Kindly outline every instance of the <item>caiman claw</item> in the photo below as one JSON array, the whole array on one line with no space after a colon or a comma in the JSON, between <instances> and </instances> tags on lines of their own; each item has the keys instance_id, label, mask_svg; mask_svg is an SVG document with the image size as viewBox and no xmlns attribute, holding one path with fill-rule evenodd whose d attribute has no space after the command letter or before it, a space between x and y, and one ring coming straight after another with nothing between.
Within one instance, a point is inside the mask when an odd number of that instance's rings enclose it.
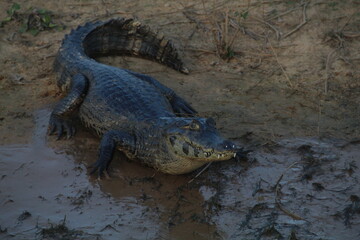
<instances>
[{"instance_id":1,"label":"caiman claw","mask_svg":"<svg viewBox=\"0 0 360 240\"><path fill-rule=\"evenodd\" d=\"M108 172L108 167L104 165L104 164L98 161L89 166L88 169L90 169L90 175L97 175L98 179L100 179L104 176L108 179L110 179L110 176Z\"/></svg>"},{"instance_id":2,"label":"caiman claw","mask_svg":"<svg viewBox=\"0 0 360 240\"><path fill-rule=\"evenodd\" d=\"M52 114L50 118L48 130L48 135L52 135L52 134L56 133L57 137L57 141L58 140L63 136L64 132L66 132L66 138L68 139L75 135L75 129L72 125L71 121L67 119L61 118L57 116Z\"/></svg>"}]
</instances>

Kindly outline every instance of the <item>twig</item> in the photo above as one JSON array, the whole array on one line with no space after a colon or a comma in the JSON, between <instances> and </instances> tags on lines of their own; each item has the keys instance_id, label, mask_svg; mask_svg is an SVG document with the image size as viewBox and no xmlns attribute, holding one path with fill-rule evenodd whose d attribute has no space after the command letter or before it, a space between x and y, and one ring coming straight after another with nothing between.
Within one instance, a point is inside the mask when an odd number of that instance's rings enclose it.
<instances>
[{"instance_id":1,"label":"twig","mask_svg":"<svg viewBox=\"0 0 360 240\"><path fill-rule=\"evenodd\" d=\"M228 46L232 48L232 47L237 36L240 30L240 28L238 28L234 34L231 40L228 45Z\"/></svg>"},{"instance_id":2,"label":"twig","mask_svg":"<svg viewBox=\"0 0 360 240\"><path fill-rule=\"evenodd\" d=\"M191 15L192 11L182 11L183 15L192 22L194 22L196 25L196 27L205 31L209 31L209 28L204 24L196 18L192 16Z\"/></svg>"},{"instance_id":3,"label":"twig","mask_svg":"<svg viewBox=\"0 0 360 240\"><path fill-rule=\"evenodd\" d=\"M332 76L330 70L331 66L332 62L331 64L332 55L338 51L338 49L339 48L335 49L328 54L326 61L326 72L327 76L325 80L325 84L324 89L326 95L328 92L328 82L331 77Z\"/></svg>"},{"instance_id":4,"label":"twig","mask_svg":"<svg viewBox=\"0 0 360 240\"><path fill-rule=\"evenodd\" d=\"M299 8L299 7L291 9L285 12L274 17L269 18L264 20L256 18L253 18L256 20L266 25L272 29L276 34L276 36L277 40L284 39L291 35L297 31L307 23L308 23L308 21L306 11L309 2L306 2L301 5L303 8L303 19L301 23L297 25L294 29L290 30L288 33L282 34L281 31L271 24L270 25L269 21L277 17L285 15Z\"/></svg>"},{"instance_id":5,"label":"twig","mask_svg":"<svg viewBox=\"0 0 360 240\"><path fill-rule=\"evenodd\" d=\"M190 41L196 32L197 31L197 27L195 27L186 39L184 43L184 48L187 48Z\"/></svg>"},{"instance_id":6,"label":"twig","mask_svg":"<svg viewBox=\"0 0 360 240\"><path fill-rule=\"evenodd\" d=\"M129 12L119 11L109 12L108 9L105 9L106 13L101 14L94 18L93 21L96 21L101 19L105 17L110 17L110 16L119 14L120 15L132 15L133 13L134 12Z\"/></svg>"},{"instance_id":7,"label":"twig","mask_svg":"<svg viewBox=\"0 0 360 240\"><path fill-rule=\"evenodd\" d=\"M260 53L248 51L242 51L242 53L256 56L265 57L272 57L275 55L271 54Z\"/></svg>"},{"instance_id":8,"label":"twig","mask_svg":"<svg viewBox=\"0 0 360 240\"><path fill-rule=\"evenodd\" d=\"M191 22L187 21L170 21L172 22L162 23L164 24L159 24L159 26L163 26L177 24L188 24Z\"/></svg>"},{"instance_id":9,"label":"twig","mask_svg":"<svg viewBox=\"0 0 360 240\"><path fill-rule=\"evenodd\" d=\"M262 58L259 58L258 64L257 62L255 65L250 65L251 70L252 69L255 69L259 67L262 63Z\"/></svg>"},{"instance_id":10,"label":"twig","mask_svg":"<svg viewBox=\"0 0 360 240\"><path fill-rule=\"evenodd\" d=\"M53 43L48 43L50 44L46 44L42 46L36 47L36 50L45 49L43 48L48 48L53 45L51 44Z\"/></svg>"},{"instance_id":11,"label":"twig","mask_svg":"<svg viewBox=\"0 0 360 240\"><path fill-rule=\"evenodd\" d=\"M224 42L226 46L226 47L230 47L232 46L228 45L229 41L228 43L228 36L229 32L228 28L229 24L229 11L227 8L226 10L224 24L224 33L225 31L224 38Z\"/></svg>"},{"instance_id":12,"label":"twig","mask_svg":"<svg viewBox=\"0 0 360 240\"><path fill-rule=\"evenodd\" d=\"M279 14L272 17L265 19L268 21L275 19L288 14L298 9L299 8L303 7L302 6L298 6L298 7L293 8L286 11L282 13L279 13Z\"/></svg>"},{"instance_id":13,"label":"twig","mask_svg":"<svg viewBox=\"0 0 360 240\"><path fill-rule=\"evenodd\" d=\"M278 57L270 41L269 40L269 45L274 55L276 60L282 71L288 82L291 88L292 86L293 88L293 84L290 79L287 73L280 62L279 61Z\"/></svg>"},{"instance_id":14,"label":"twig","mask_svg":"<svg viewBox=\"0 0 360 240\"><path fill-rule=\"evenodd\" d=\"M291 212L283 207L280 202L277 202L277 205L281 211L282 211L289 216L296 220L305 220L305 219Z\"/></svg>"},{"instance_id":15,"label":"twig","mask_svg":"<svg viewBox=\"0 0 360 240\"><path fill-rule=\"evenodd\" d=\"M308 22L307 17L306 10L307 6L309 3L310 2L306 2L305 4L304 2L303 9L303 21L297 26L292 30L289 32L283 35L285 36L281 37L284 39L289 36L296 32L297 31L302 27Z\"/></svg>"},{"instance_id":16,"label":"twig","mask_svg":"<svg viewBox=\"0 0 360 240\"><path fill-rule=\"evenodd\" d=\"M100 3L97 2L89 2L85 3L69 3L65 5L72 6L86 6L95 5L96 3L96 5Z\"/></svg>"},{"instance_id":17,"label":"twig","mask_svg":"<svg viewBox=\"0 0 360 240\"><path fill-rule=\"evenodd\" d=\"M351 62L353 61L360 60L360 57L356 58L346 58L343 56L342 56L338 58L342 60L346 63L352 65L355 67L353 63Z\"/></svg>"},{"instance_id":18,"label":"twig","mask_svg":"<svg viewBox=\"0 0 360 240\"><path fill-rule=\"evenodd\" d=\"M202 174L211 164L213 162L209 162L197 175L196 173L196 176L187 183L189 183L193 182L196 178Z\"/></svg>"},{"instance_id":19,"label":"twig","mask_svg":"<svg viewBox=\"0 0 360 240\"><path fill-rule=\"evenodd\" d=\"M340 29L340 30L335 32L333 36L334 37L336 37L338 41L338 45L337 48L332 51L327 55L326 62L326 75L324 90L326 95L328 92L328 84L329 80L332 76L331 71L331 66L333 58L333 55L338 51L344 48L344 44L345 40L344 41L343 37L359 37L360 35L360 33L354 33L344 32L345 27L347 26L353 17L355 15L356 11L354 13L350 15L345 23ZM340 58L343 60L346 62L346 59L344 58Z\"/></svg>"},{"instance_id":20,"label":"twig","mask_svg":"<svg viewBox=\"0 0 360 240\"><path fill-rule=\"evenodd\" d=\"M351 185L347 187L344 189L337 190L331 189L327 189L325 188L326 191L337 192L344 192L354 188L356 185L357 184L352 184L354 185Z\"/></svg>"},{"instance_id":21,"label":"twig","mask_svg":"<svg viewBox=\"0 0 360 240\"><path fill-rule=\"evenodd\" d=\"M229 0L225 0L225 1L218 4L216 6L210 7L207 9L205 10L208 11L212 12L218 9L227 4L228 4ZM205 6L204 3L204 1L201 2L203 2L203 6Z\"/></svg>"},{"instance_id":22,"label":"twig","mask_svg":"<svg viewBox=\"0 0 360 240\"><path fill-rule=\"evenodd\" d=\"M55 54L51 54L47 55L42 58L44 60L49 58L56 57L57 56L56 52Z\"/></svg>"},{"instance_id":23,"label":"twig","mask_svg":"<svg viewBox=\"0 0 360 240\"><path fill-rule=\"evenodd\" d=\"M15 174L15 173L26 165L24 162L23 164L22 164L17 168L13 171L13 174Z\"/></svg>"},{"instance_id":24,"label":"twig","mask_svg":"<svg viewBox=\"0 0 360 240\"><path fill-rule=\"evenodd\" d=\"M282 206L280 199L279 192L281 187L280 186L280 182L282 179L286 171L291 168L295 165L299 163L301 163L297 161L297 162L292 163L289 167L287 167L283 173L280 176L276 183L275 188L275 201L280 210L282 211L289 216L296 220L305 220L305 219L291 212Z\"/></svg>"},{"instance_id":25,"label":"twig","mask_svg":"<svg viewBox=\"0 0 360 240\"><path fill-rule=\"evenodd\" d=\"M259 85L264 79L265 78L261 78L258 82L245 91L246 95L247 94L253 89Z\"/></svg>"},{"instance_id":26,"label":"twig","mask_svg":"<svg viewBox=\"0 0 360 240\"><path fill-rule=\"evenodd\" d=\"M321 101L319 102L318 113L318 120L317 133L320 138L320 122L322 118L322 114Z\"/></svg>"},{"instance_id":27,"label":"twig","mask_svg":"<svg viewBox=\"0 0 360 240\"><path fill-rule=\"evenodd\" d=\"M150 19L153 18L155 16L161 16L175 14L183 11L183 9L178 9L180 10L177 10L169 12L160 12L155 14L151 14L147 16L149 20Z\"/></svg>"},{"instance_id":28,"label":"twig","mask_svg":"<svg viewBox=\"0 0 360 240\"><path fill-rule=\"evenodd\" d=\"M205 53L216 54L216 51L214 51L203 49L188 48L186 48L183 50L190 51L196 51Z\"/></svg>"},{"instance_id":29,"label":"twig","mask_svg":"<svg viewBox=\"0 0 360 240\"><path fill-rule=\"evenodd\" d=\"M276 34L277 41L278 39L279 41L282 34L281 33L277 28L266 21L256 18L254 19L266 25L272 29Z\"/></svg>"},{"instance_id":30,"label":"twig","mask_svg":"<svg viewBox=\"0 0 360 240\"><path fill-rule=\"evenodd\" d=\"M205 7L205 3L204 0L201 0L204 13L206 18L213 26L211 30L213 36L213 40L215 45L217 49L217 51L214 53L217 54L219 58L220 57L218 52L218 42L216 38L215 27L215 23L217 22L213 19L211 19L210 20L208 11Z\"/></svg>"},{"instance_id":31,"label":"twig","mask_svg":"<svg viewBox=\"0 0 360 240\"><path fill-rule=\"evenodd\" d=\"M346 31L344 32L343 30L342 34L343 36L349 38L353 38L360 37L360 32L354 32Z\"/></svg>"},{"instance_id":32,"label":"twig","mask_svg":"<svg viewBox=\"0 0 360 240\"><path fill-rule=\"evenodd\" d=\"M344 29L349 23L357 11L358 10L354 11L354 13L353 13L349 16L347 20L340 30L339 32L343 32Z\"/></svg>"},{"instance_id":33,"label":"twig","mask_svg":"<svg viewBox=\"0 0 360 240\"><path fill-rule=\"evenodd\" d=\"M242 33L251 37L252 39L257 40L262 39L260 38L264 39L265 37L265 36L258 34L257 34L246 29L245 27L241 26L238 24L232 19L230 19L230 26L232 26L232 27L237 29L238 31L242 31ZM234 38L236 36L235 34Z\"/></svg>"}]
</instances>

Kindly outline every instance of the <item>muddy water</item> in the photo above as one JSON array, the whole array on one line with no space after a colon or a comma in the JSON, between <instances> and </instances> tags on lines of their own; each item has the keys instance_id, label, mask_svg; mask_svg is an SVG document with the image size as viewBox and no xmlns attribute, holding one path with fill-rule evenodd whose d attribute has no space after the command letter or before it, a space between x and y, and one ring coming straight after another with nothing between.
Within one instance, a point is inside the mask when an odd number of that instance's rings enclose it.
<instances>
[{"instance_id":1,"label":"muddy water","mask_svg":"<svg viewBox=\"0 0 360 240\"><path fill-rule=\"evenodd\" d=\"M360 235L360 196L358 160L360 153L359 143L349 143L338 140L323 140L307 138L284 139L275 143L261 146L255 151L251 153L247 161L234 162L234 160L210 165L209 169L196 178L194 174L179 176L171 176L155 172L154 170L125 160L121 154L116 154L112 168L112 178L99 180L88 175L86 167L95 160L98 141L81 128L70 144L63 144L65 140L56 142L46 137L46 129L49 113L48 109L35 112L35 129L30 143L21 145L4 145L0 147L0 198L1 204L0 213L1 239L187 239L358 239ZM53 230L52 235L45 236L49 229ZM66 226L65 230L55 226Z\"/></svg>"},{"instance_id":2,"label":"muddy water","mask_svg":"<svg viewBox=\"0 0 360 240\"><path fill-rule=\"evenodd\" d=\"M120 239L153 239L159 230L159 223L156 217L156 212L139 202L136 196L129 196L116 199L101 191L97 183L89 181L85 165L76 161L72 155L67 154L63 151L58 151L48 147L45 141L46 126L48 121L49 111L42 110L35 113L36 119L36 126L31 144L24 145L6 145L0 147L0 162L1 166L0 197L1 204L0 213L1 237L12 239L28 239L41 238L41 229L64 222L70 228L86 232L84 239L94 239L98 234L107 239L111 236Z\"/></svg>"}]
</instances>

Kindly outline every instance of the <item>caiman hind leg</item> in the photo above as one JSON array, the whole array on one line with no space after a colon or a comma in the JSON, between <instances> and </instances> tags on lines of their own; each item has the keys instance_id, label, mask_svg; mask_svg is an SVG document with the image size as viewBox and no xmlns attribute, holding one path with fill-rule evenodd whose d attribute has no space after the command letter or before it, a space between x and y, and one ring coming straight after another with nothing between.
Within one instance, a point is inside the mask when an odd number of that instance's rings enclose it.
<instances>
[{"instance_id":1,"label":"caiman hind leg","mask_svg":"<svg viewBox=\"0 0 360 240\"><path fill-rule=\"evenodd\" d=\"M57 139L60 139L64 132L66 132L68 138L72 137L75 133L75 129L72 125L71 118L74 113L79 107L83 101L86 95L88 87L88 81L82 74L76 74L71 80L71 84L69 93L62 99L57 104L51 114L50 118L48 131L49 135L50 135L56 132L57 134Z\"/></svg>"},{"instance_id":2,"label":"caiman hind leg","mask_svg":"<svg viewBox=\"0 0 360 240\"><path fill-rule=\"evenodd\" d=\"M160 83L160 82L153 78L147 75L134 72L133 72L129 70L125 70L129 73L138 78L142 80L150 83L156 87L168 100L171 105L173 110L175 114L177 114L181 116L187 116L191 117L196 115L197 111L192 108L189 103L188 103L174 92L173 90Z\"/></svg>"},{"instance_id":3,"label":"caiman hind leg","mask_svg":"<svg viewBox=\"0 0 360 240\"><path fill-rule=\"evenodd\" d=\"M91 166L93 168L90 174L97 173L100 178L108 168L112 160L115 149L119 148L118 149L126 153L133 154L135 153L136 145L135 137L125 132L116 130L112 130L105 133L102 138L100 143L98 160Z\"/></svg>"}]
</instances>

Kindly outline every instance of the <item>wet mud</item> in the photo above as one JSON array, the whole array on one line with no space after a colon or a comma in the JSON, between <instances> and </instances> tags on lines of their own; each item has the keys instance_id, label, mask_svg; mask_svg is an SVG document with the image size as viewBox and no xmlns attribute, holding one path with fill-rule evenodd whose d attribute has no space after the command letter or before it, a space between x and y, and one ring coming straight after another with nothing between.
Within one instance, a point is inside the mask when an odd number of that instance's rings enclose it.
<instances>
[{"instance_id":1,"label":"wet mud","mask_svg":"<svg viewBox=\"0 0 360 240\"><path fill-rule=\"evenodd\" d=\"M360 239L360 165L360 127L359 42L360 18L358 1L312 1L307 4L303 1L187 1L182 3L173 1L52 1L19 1L21 14L0 28L0 239L244 239L327 239ZM151 75L186 99L204 117L214 117L221 135L253 151L245 159L214 163L190 174L175 176L160 173L155 170L127 160L121 153L117 152L111 165L111 178L100 180L89 174L88 167L96 160L99 141L78 123L76 136L69 140L57 140L46 135L49 115L53 106L62 96L56 86L51 64L62 39L72 28L87 21L120 17L135 17L172 38L179 49L191 74L183 75L153 62L129 57L109 57L96 59L103 63ZM18 31L31 9L41 7L52 11L51 21L67 28L62 30L46 29L35 35ZM219 51L213 32L223 36L226 31L234 42L226 53ZM0 1L0 19L5 19L13 1ZM299 26L305 14L309 21ZM225 32L226 19L231 20Z\"/></svg>"},{"instance_id":2,"label":"wet mud","mask_svg":"<svg viewBox=\"0 0 360 240\"><path fill-rule=\"evenodd\" d=\"M69 235L66 239L95 239L99 236L107 237L112 236L118 236L125 239L135 238L140 239L153 238L158 230L158 226L151 216L153 213L144 206L137 204L137 200L132 196L125 197L120 201L101 191L99 185L94 182L89 181L86 166L75 160L74 156L68 154L63 150L55 150L47 146L45 142L49 111L42 110L35 113L36 126L34 134L30 144L1 146L0 156L1 160L1 202L2 206L0 210L2 235L6 239L26 239L43 238L44 230L63 224L72 229L77 229L74 233L64 232ZM55 239L62 239L62 232L54 231ZM114 228L110 226L114 223Z\"/></svg>"},{"instance_id":3,"label":"wet mud","mask_svg":"<svg viewBox=\"0 0 360 240\"><path fill-rule=\"evenodd\" d=\"M0 223L3 239L178 239L358 239L360 232L360 207L358 159L360 155L359 142L351 143L339 140L308 138L285 139L260 147L249 155L248 159L238 162L232 160L227 162L211 164L207 171L196 177L196 173L180 176L174 176L158 173L152 169L126 160L120 154L116 154L112 167L111 178L99 180L88 175L87 168L95 159L98 140L87 133L85 129L81 129L68 147L61 146L63 141L47 141L46 132L50 109L45 109L34 112L35 127L29 144L18 144L4 145L0 147L1 179L0 183L1 195Z\"/></svg>"}]
</instances>

